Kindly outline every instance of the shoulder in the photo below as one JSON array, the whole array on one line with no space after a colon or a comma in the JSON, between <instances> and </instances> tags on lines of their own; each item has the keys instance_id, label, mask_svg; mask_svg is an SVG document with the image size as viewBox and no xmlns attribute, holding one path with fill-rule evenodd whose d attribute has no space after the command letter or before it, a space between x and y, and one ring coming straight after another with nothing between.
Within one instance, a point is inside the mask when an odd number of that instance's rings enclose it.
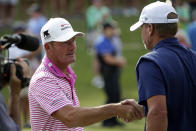
<instances>
[{"instance_id":1,"label":"shoulder","mask_svg":"<svg viewBox=\"0 0 196 131\"><path fill-rule=\"evenodd\" d=\"M155 50L152 50L152 51L140 57L139 61L147 60L152 61L161 61L168 57L172 56L173 54L174 53L170 50L166 48L162 47Z\"/></svg>"},{"instance_id":2,"label":"shoulder","mask_svg":"<svg viewBox=\"0 0 196 131\"><path fill-rule=\"evenodd\" d=\"M45 16L41 16L39 20L40 20L40 22L46 23L47 22L47 18Z\"/></svg>"},{"instance_id":3,"label":"shoulder","mask_svg":"<svg viewBox=\"0 0 196 131\"><path fill-rule=\"evenodd\" d=\"M105 6L104 5L101 9L102 11L107 13L108 11L109 13L109 8Z\"/></svg>"},{"instance_id":4,"label":"shoulder","mask_svg":"<svg viewBox=\"0 0 196 131\"><path fill-rule=\"evenodd\" d=\"M156 65L157 67L161 66L159 65L164 63L165 62L161 62L165 60L163 59L162 58L167 55L163 52L168 52L164 50L166 49L163 49L159 48L159 49L152 51L140 57L138 61L136 66L136 70L138 70L138 67L142 64L143 64L150 63ZM147 64L149 65L151 64Z\"/></svg>"},{"instance_id":5,"label":"shoulder","mask_svg":"<svg viewBox=\"0 0 196 131\"><path fill-rule=\"evenodd\" d=\"M99 35L95 41L95 45L99 45L104 42L105 39L103 35L100 35L100 37Z\"/></svg>"},{"instance_id":6,"label":"shoulder","mask_svg":"<svg viewBox=\"0 0 196 131\"><path fill-rule=\"evenodd\" d=\"M95 10L96 8L95 7L91 5L91 6L87 8L87 11L88 13Z\"/></svg>"},{"instance_id":7,"label":"shoulder","mask_svg":"<svg viewBox=\"0 0 196 131\"><path fill-rule=\"evenodd\" d=\"M137 64L140 64L141 62L146 60L147 61L154 61L154 59L155 59L159 56L159 52L155 51L151 51L153 52L150 52L140 57Z\"/></svg>"},{"instance_id":8,"label":"shoulder","mask_svg":"<svg viewBox=\"0 0 196 131\"><path fill-rule=\"evenodd\" d=\"M30 88L43 87L45 87L42 85L52 84L50 85L56 84L56 80L57 81L54 74L53 74L42 65L36 70L36 71L32 77L30 83Z\"/></svg>"}]
</instances>

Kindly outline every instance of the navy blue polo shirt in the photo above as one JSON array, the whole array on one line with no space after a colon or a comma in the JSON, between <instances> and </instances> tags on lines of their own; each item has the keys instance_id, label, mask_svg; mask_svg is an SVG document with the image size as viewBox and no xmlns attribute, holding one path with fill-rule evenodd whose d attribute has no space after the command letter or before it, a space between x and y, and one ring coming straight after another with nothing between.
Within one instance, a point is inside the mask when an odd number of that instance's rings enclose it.
<instances>
[{"instance_id":1,"label":"navy blue polo shirt","mask_svg":"<svg viewBox=\"0 0 196 131\"><path fill-rule=\"evenodd\" d=\"M168 122L168 131L196 131L196 53L186 48L179 43L176 38L169 38L161 41L156 45L150 53L148 53L140 58L137 64L136 69L138 85L139 103L145 106L146 113L148 113L147 99L153 96L160 95L165 95L167 100Z\"/></svg>"}]
</instances>

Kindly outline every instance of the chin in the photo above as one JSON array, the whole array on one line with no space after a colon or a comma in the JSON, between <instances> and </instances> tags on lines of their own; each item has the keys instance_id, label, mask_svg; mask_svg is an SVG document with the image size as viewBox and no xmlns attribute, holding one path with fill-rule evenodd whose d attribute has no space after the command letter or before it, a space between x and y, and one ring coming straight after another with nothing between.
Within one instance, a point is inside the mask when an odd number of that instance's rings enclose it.
<instances>
[{"instance_id":1,"label":"chin","mask_svg":"<svg viewBox=\"0 0 196 131\"><path fill-rule=\"evenodd\" d=\"M70 64L74 63L76 60L74 57L71 61L70 59Z\"/></svg>"}]
</instances>

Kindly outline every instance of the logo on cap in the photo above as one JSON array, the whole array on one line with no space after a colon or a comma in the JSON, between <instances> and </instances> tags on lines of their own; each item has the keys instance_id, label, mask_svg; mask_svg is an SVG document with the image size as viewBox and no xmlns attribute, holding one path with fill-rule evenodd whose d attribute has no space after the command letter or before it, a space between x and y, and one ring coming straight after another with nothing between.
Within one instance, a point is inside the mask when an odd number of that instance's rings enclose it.
<instances>
[{"instance_id":1,"label":"logo on cap","mask_svg":"<svg viewBox=\"0 0 196 131\"><path fill-rule=\"evenodd\" d=\"M64 30L70 28L72 27L68 24L61 24L61 30Z\"/></svg>"},{"instance_id":2,"label":"logo on cap","mask_svg":"<svg viewBox=\"0 0 196 131\"><path fill-rule=\"evenodd\" d=\"M45 39L47 39L51 37L51 36L48 32L48 30L47 30L43 32L44 38Z\"/></svg>"},{"instance_id":3,"label":"logo on cap","mask_svg":"<svg viewBox=\"0 0 196 131\"><path fill-rule=\"evenodd\" d=\"M61 27L65 27L63 26L67 25L69 24L62 24Z\"/></svg>"}]
</instances>

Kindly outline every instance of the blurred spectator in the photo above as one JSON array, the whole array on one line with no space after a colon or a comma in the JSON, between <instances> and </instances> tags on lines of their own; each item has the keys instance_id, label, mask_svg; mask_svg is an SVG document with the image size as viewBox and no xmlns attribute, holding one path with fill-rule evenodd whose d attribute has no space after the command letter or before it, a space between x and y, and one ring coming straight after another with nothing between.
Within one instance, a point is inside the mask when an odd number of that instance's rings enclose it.
<instances>
[{"instance_id":1,"label":"blurred spectator","mask_svg":"<svg viewBox=\"0 0 196 131\"><path fill-rule=\"evenodd\" d=\"M194 21L193 13L196 9L196 0L187 0L189 4L190 8L191 21Z\"/></svg>"},{"instance_id":2,"label":"blurred spectator","mask_svg":"<svg viewBox=\"0 0 196 131\"><path fill-rule=\"evenodd\" d=\"M141 0L120 0L122 1L116 0L109 0L105 1L106 6L108 6L111 10L112 14L117 15L123 15L127 17L134 15L134 16L139 14L139 10L138 12L139 8L140 10Z\"/></svg>"},{"instance_id":3,"label":"blurred spectator","mask_svg":"<svg viewBox=\"0 0 196 131\"><path fill-rule=\"evenodd\" d=\"M123 12L124 16L129 17L133 15L134 16L138 15L139 13L138 9L139 9L140 4L140 0L123 0L124 4L124 8Z\"/></svg>"},{"instance_id":4,"label":"blurred spectator","mask_svg":"<svg viewBox=\"0 0 196 131\"><path fill-rule=\"evenodd\" d=\"M178 39L179 43L180 43L186 47L189 48L191 48L191 45L189 41L188 37L186 33L187 32L182 29L179 29L178 32L177 32L175 37Z\"/></svg>"},{"instance_id":5,"label":"blurred spectator","mask_svg":"<svg viewBox=\"0 0 196 131\"><path fill-rule=\"evenodd\" d=\"M41 10L39 5L35 4L33 4L29 9L28 11L30 16L30 18L28 22L27 29L30 34L34 35L39 38L41 44L40 36L40 32L42 27L47 21L46 17L42 14ZM43 55L44 53L42 46L42 44L39 45L41 45L39 49L36 51L37 55L37 59L33 59L32 65L33 69L33 73L34 72L40 63Z\"/></svg>"},{"instance_id":6,"label":"blurred spectator","mask_svg":"<svg viewBox=\"0 0 196 131\"><path fill-rule=\"evenodd\" d=\"M20 7L19 5L20 9L20 12L27 12L28 8L34 3L36 3L40 5L40 8L43 13L46 9L46 4L45 0L20 0ZM25 20L24 19L27 17L27 14L23 13L21 13L21 17L20 15L21 19Z\"/></svg>"},{"instance_id":7,"label":"blurred spectator","mask_svg":"<svg viewBox=\"0 0 196 131\"><path fill-rule=\"evenodd\" d=\"M111 24L109 23L105 23L103 29L103 34L99 37L95 46L97 54L97 58L100 65L100 73L104 80L104 88L107 98L106 103L114 103L119 102L121 98L120 83L119 84L121 68L125 65L126 61L125 61L124 57L121 56L121 48L119 45L119 42L118 44L113 41L115 39L119 37L116 37L115 27ZM103 122L103 126L107 127L122 126L122 123L119 123L115 117L114 118L108 119ZM120 47L119 49L116 48Z\"/></svg>"},{"instance_id":8,"label":"blurred spectator","mask_svg":"<svg viewBox=\"0 0 196 131\"><path fill-rule=\"evenodd\" d=\"M6 25L10 26L13 22L14 18L15 7L18 1L19 0L0 0L0 27L4 27L2 26Z\"/></svg>"},{"instance_id":9,"label":"blurred spectator","mask_svg":"<svg viewBox=\"0 0 196 131\"><path fill-rule=\"evenodd\" d=\"M188 22L189 24L190 18L189 9L189 5L183 0L178 0L180 1L176 1L176 10L178 14L180 21L180 28L186 29L187 27Z\"/></svg>"},{"instance_id":10,"label":"blurred spectator","mask_svg":"<svg viewBox=\"0 0 196 131\"><path fill-rule=\"evenodd\" d=\"M22 127L29 128L30 128L29 117L29 111L28 94L28 87L26 87L22 89L20 93L20 98L21 110L23 118L24 122L23 120L24 126ZM16 46L11 46L13 47L9 48L9 57L10 59L23 58L27 58L28 60L32 60L32 58L36 57L36 53L35 52L31 52L21 49L17 48ZM16 34L22 33L26 33L26 29L27 27L25 23L23 22L16 22L13 27L13 29L14 33L18 33Z\"/></svg>"},{"instance_id":11,"label":"blurred spectator","mask_svg":"<svg viewBox=\"0 0 196 131\"><path fill-rule=\"evenodd\" d=\"M20 118L21 118L20 110L20 106L19 95L22 88L21 82L22 82L16 75L16 66L13 64L11 64L10 69L10 78L9 82L5 80L1 81L0 86L0 90L7 87L9 83L9 90L10 92L6 94L9 99L8 102L8 110L7 108L3 97L1 93L0 94L0 130L3 131L20 131L21 129L21 122ZM16 64L20 66L22 68L23 76L24 78L29 79L30 74L30 70L29 67L24 60L20 59L16 59ZM1 76L1 80L5 78Z\"/></svg>"},{"instance_id":12,"label":"blurred spectator","mask_svg":"<svg viewBox=\"0 0 196 131\"><path fill-rule=\"evenodd\" d=\"M113 21L110 12L109 8L103 5L103 1L101 0L92 0L92 4L91 6L87 8L86 14L87 30L88 31L87 36L87 48L90 53L94 52L93 48L95 43L95 41L97 38L101 33L102 26L104 22L111 22ZM92 83L95 87L102 88L104 84L103 80L102 79L99 74L99 63L95 57L93 57L93 71L95 75L92 81Z\"/></svg>"},{"instance_id":13,"label":"blurred spectator","mask_svg":"<svg viewBox=\"0 0 196 131\"><path fill-rule=\"evenodd\" d=\"M83 10L84 12L84 7L85 1L84 0L75 0L74 6L75 4L74 10L74 14L72 14L76 17L80 17L79 18L83 16L84 14Z\"/></svg>"},{"instance_id":14,"label":"blurred spectator","mask_svg":"<svg viewBox=\"0 0 196 131\"><path fill-rule=\"evenodd\" d=\"M192 48L195 52L196 50L196 10L192 13L193 15L192 14L193 20L194 21L190 23L187 28L187 32L190 40L191 46L192 44Z\"/></svg>"},{"instance_id":15,"label":"blurred spectator","mask_svg":"<svg viewBox=\"0 0 196 131\"><path fill-rule=\"evenodd\" d=\"M92 49L94 42L99 34L100 34L102 25L104 22L108 22L112 21L112 19L109 8L107 8L107 7L103 5L103 1L101 0L92 0L92 4L91 6L87 8L86 15L87 28L88 32L87 37L87 45L88 43L87 47L91 49Z\"/></svg>"},{"instance_id":16,"label":"blurred spectator","mask_svg":"<svg viewBox=\"0 0 196 131\"><path fill-rule=\"evenodd\" d=\"M92 83L95 87L99 88L103 88L104 87L104 83L103 79L100 74L100 64L97 58L98 57L94 57L93 69L95 77L94 75L94 78L92 79ZM112 40L113 43L115 47L116 51L116 56L118 57L122 57L122 43L120 37L120 31L118 27L117 29L117 24L114 29L114 35L111 40ZM103 39L103 35L101 33L96 40L95 43L95 48L97 43L98 44L101 39ZM95 49L95 53L96 55L96 51Z\"/></svg>"},{"instance_id":17,"label":"blurred spectator","mask_svg":"<svg viewBox=\"0 0 196 131\"><path fill-rule=\"evenodd\" d=\"M55 17L60 17L58 16L65 17L67 15L69 10L68 11L69 8L68 3L69 5L68 1L69 2L68 0L50 0L50 4L52 11L52 16Z\"/></svg>"}]
</instances>

